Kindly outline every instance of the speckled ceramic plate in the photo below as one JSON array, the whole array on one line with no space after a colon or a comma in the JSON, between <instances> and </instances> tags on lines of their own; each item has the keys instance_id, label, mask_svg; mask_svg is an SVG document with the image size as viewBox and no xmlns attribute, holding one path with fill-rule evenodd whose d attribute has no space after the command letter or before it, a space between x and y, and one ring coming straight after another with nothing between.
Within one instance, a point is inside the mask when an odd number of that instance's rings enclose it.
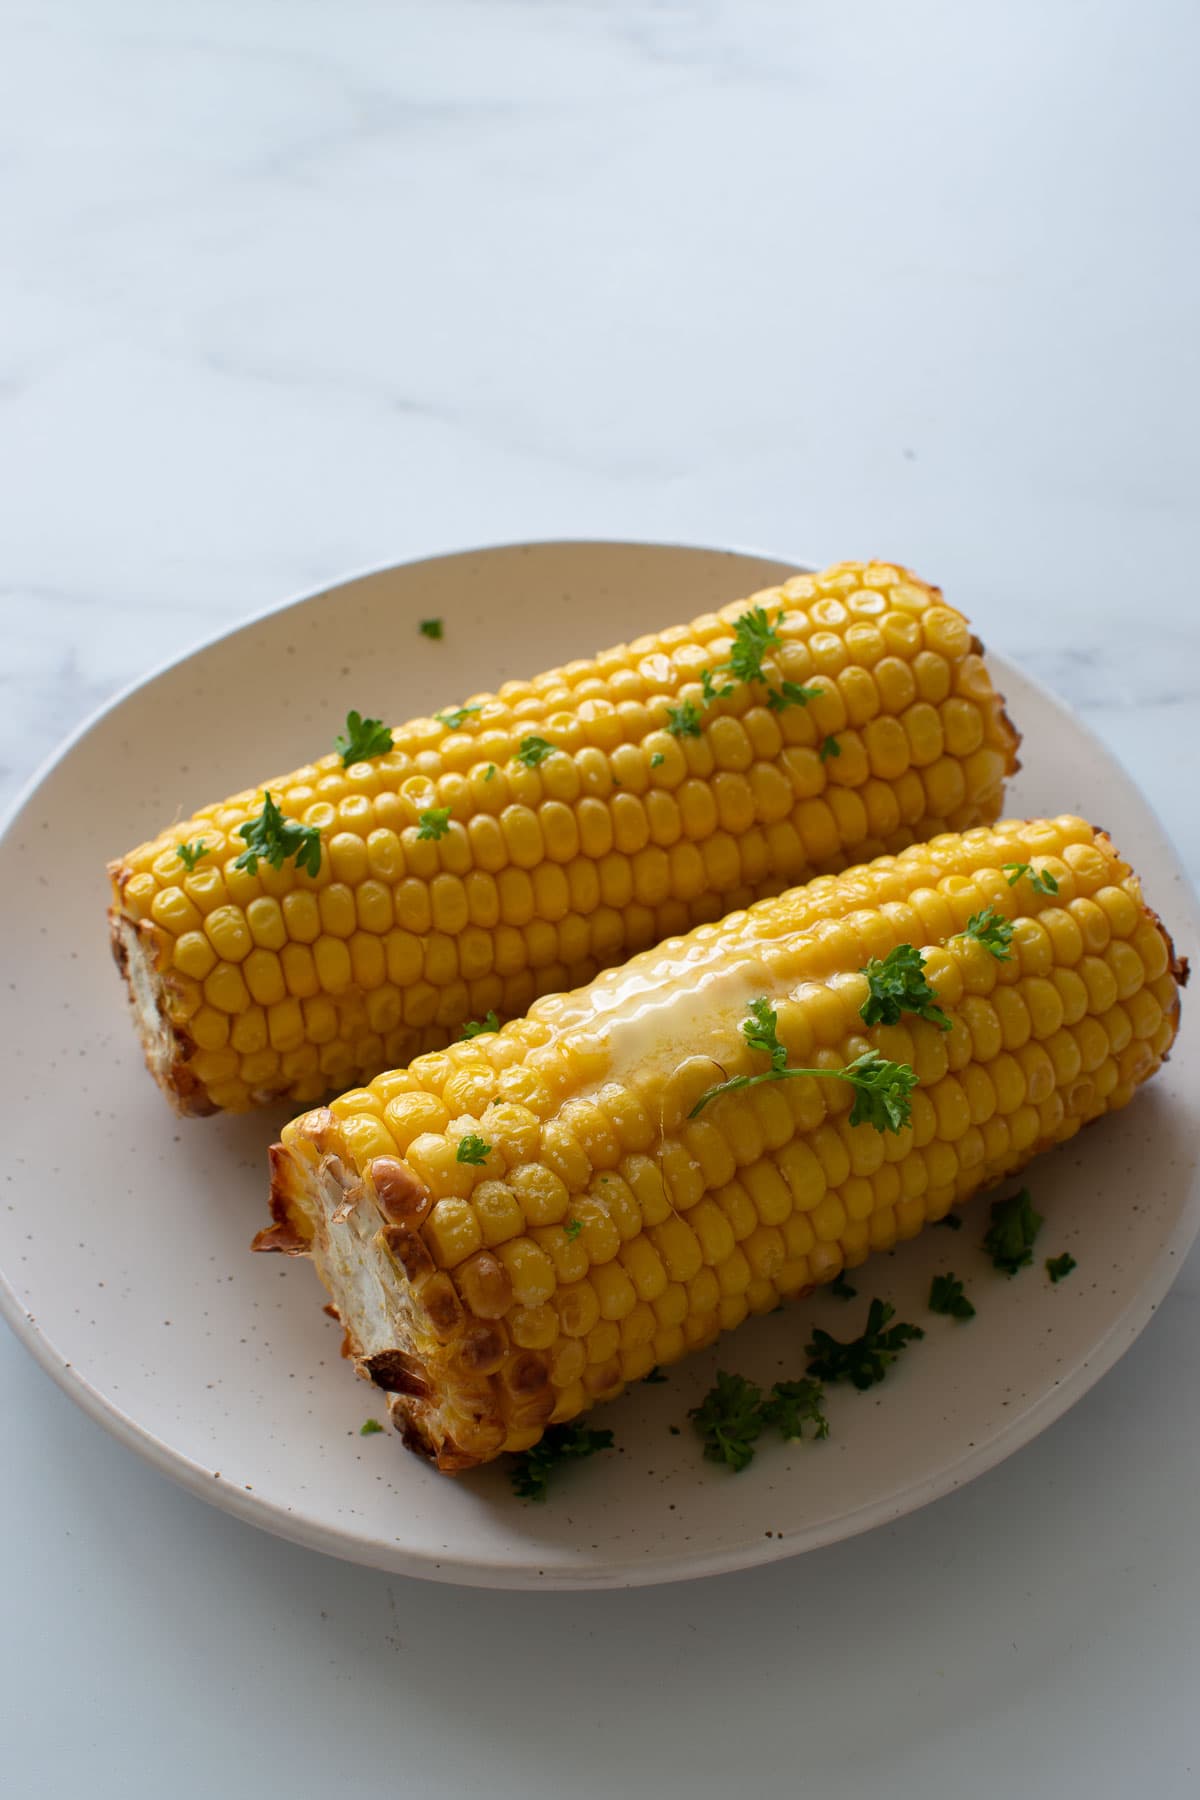
<instances>
[{"instance_id":1,"label":"speckled ceramic plate","mask_svg":"<svg viewBox=\"0 0 1200 1800\"><path fill-rule=\"evenodd\" d=\"M0 952L0 1091L6 1096L0 1211L0 1304L36 1358L89 1413L189 1489L251 1522L319 1549L399 1572L493 1586L615 1586L720 1572L792 1554L890 1520L980 1474L1047 1426L1100 1377L1145 1326L1194 1237L1200 1217L1200 1038L1186 1027L1170 1065L1132 1105L1040 1162L1032 1178L1045 1225L1036 1266L1009 1283L982 1258L983 1206L956 1236L938 1230L859 1271L855 1306L825 1298L747 1325L734 1337L605 1409L620 1448L567 1473L547 1506L518 1502L499 1467L454 1482L428 1471L389 1434L361 1437L374 1391L352 1379L308 1265L248 1254L249 1238L265 1218L265 1153L283 1114L179 1122L144 1072L107 947L105 858L266 769L295 766L333 735L350 705L403 717L742 595L796 568L761 556L664 546L560 543L463 553L372 574L267 615L149 678L79 732L23 798L0 844L0 888L9 906ZM881 1390L831 1396L832 1437L822 1445L767 1445L741 1477L704 1464L685 1417L721 1363L765 1381L800 1371L808 1324L820 1320L845 1335L876 1292L928 1330ZM996 655L992 663L1026 741L1009 811L1076 811L1102 821L1143 875L1149 896L1193 958L1200 942L1196 901L1160 826L1122 769L1060 704ZM950 1267L968 1279L980 1311L968 1329L926 1314L930 1273ZM1040 1258L1067 1249L1079 1260L1071 1280L1052 1288ZM418 618L443 616L444 642L419 637Z\"/></svg>"}]
</instances>

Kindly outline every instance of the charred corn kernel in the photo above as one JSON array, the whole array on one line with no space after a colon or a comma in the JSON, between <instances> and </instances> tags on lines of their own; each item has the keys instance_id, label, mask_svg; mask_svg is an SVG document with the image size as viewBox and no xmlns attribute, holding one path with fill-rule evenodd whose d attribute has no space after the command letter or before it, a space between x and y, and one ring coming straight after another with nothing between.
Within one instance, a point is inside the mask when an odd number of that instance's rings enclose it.
<instances>
[{"instance_id":1,"label":"charred corn kernel","mask_svg":"<svg viewBox=\"0 0 1200 1800\"><path fill-rule=\"evenodd\" d=\"M586 988L539 1001L525 1020L425 1056L290 1124L276 1153L276 1216L294 1225L302 1215L352 1342L380 1342L378 1304L348 1272L372 1236L360 1172L372 1158L404 1200L380 1234L392 1275L367 1291L389 1296L398 1277L413 1285L431 1322L418 1355L400 1302L394 1336L406 1362L384 1366L407 1437L447 1467L459 1467L551 1418L563 1421L669 1358L902 1240L1108 1109L1126 1104L1172 1043L1178 1017L1179 968L1127 865L1083 822L1064 817L949 835L760 903L652 952ZM895 1133L849 1123L850 1089L815 1075L706 1095L712 1086L767 1069L740 1029L760 993L774 1006L781 1042L815 1068L841 1069L868 1047L909 1062L919 1076L908 1123ZM190 1021L200 1077L224 1091L243 1081L313 1080L311 1043L277 1044L295 997L232 1019L210 1002L245 965L218 964ZM864 960L914 940L924 955L951 1029L908 1015L898 1025L864 1026ZM1091 889L1046 908L1038 890L1009 889L1003 866L1037 854ZM1003 966L961 928L985 904L1008 906L1020 954ZM486 1168L459 1164L456 1150L469 1131L490 1145Z\"/></svg>"},{"instance_id":2,"label":"charred corn kernel","mask_svg":"<svg viewBox=\"0 0 1200 1800\"><path fill-rule=\"evenodd\" d=\"M828 570L800 590L773 589L753 599L783 622L767 680L809 682L821 690L809 704L772 712L761 684L736 683L734 695L704 709L698 676L728 656L734 625L750 601L469 703L482 709L455 731L425 719L393 731L393 751L345 771L334 752L270 786L286 814L321 832L318 875L261 860L257 874L235 868L242 826L261 811L261 787L242 792L112 865L115 925L123 958L136 957L151 989L173 968L202 981L216 963L242 966L249 1008L325 994L354 1000L338 1028L342 1057L323 1039L319 1067L372 1078L391 1035L407 1025L409 1051L453 1038L474 1005L471 983L494 975L505 1011L523 1010L539 992L577 985L603 963L828 867L842 867L876 847L994 818L1016 741L962 619L906 572L879 564L881 613L859 618L836 598L845 570ZM187 1061L184 1042L173 1044L163 1082L185 1111L211 1107L194 1070L168 1080ZM1121 887L1084 857L1064 870L1084 896ZM432 842L417 835L421 812L448 804L454 817L448 833ZM699 707L699 737L672 735L669 710L686 698ZM524 737L545 734L560 751L530 769L515 757ZM204 839L212 859L183 874L173 848L188 835ZM353 1021L386 983L397 991L366 1034ZM150 917L162 935L152 943L124 928ZM841 757L820 761L817 746L840 731ZM1128 907L1107 899L1114 921L1128 921Z\"/></svg>"}]
</instances>

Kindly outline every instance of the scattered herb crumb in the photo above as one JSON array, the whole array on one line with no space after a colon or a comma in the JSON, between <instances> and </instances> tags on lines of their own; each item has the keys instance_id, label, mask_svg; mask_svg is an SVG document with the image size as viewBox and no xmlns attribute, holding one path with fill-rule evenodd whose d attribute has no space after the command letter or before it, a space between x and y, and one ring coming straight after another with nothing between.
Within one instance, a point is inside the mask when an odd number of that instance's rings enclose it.
<instances>
[{"instance_id":1,"label":"scattered herb crumb","mask_svg":"<svg viewBox=\"0 0 1200 1800\"><path fill-rule=\"evenodd\" d=\"M924 1338L924 1329L906 1322L889 1325L896 1309L890 1304L876 1297L870 1304L866 1327L858 1338L842 1342L820 1328L814 1328L812 1339L806 1346L808 1374L828 1383L849 1380L859 1391L865 1391L885 1378L889 1367L908 1343Z\"/></svg>"},{"instance_id":2,"label":"scattered herb crumb","mask_svg":"<svg viewBox=\"0 0 1200 1800\"><path fill-rule=\"evenodd\" d=\"M650 759L650 768L656 768L662 765L666 759L662 752L654 752Z\"/></svg>"},{"instance_id":3,"label":"scattered herb crumb","mask_svg":"<svg viewBox=\"0 0 1200 1800\"><path fill-rule=\"evenodd\" d=\"M962 1218L958 1213L949 1212L936 1222L936 1226L943 1228L956 1231L962 1230Z\"/></svg>"},{"instance_id":4,"label":"scattered herb crumb","mask_svg":"<svg viewBox=\"0 0 1200 1800\"><path fill-rule=\"evenodd\" d=\"M965 1295L963 1282L952 1273L934 1275L932 1280L928 1304L930 1312L952 1317L960 1321L968 1320L976 1315L976 1308Z\"/></svg>"},{"instance_id":5,"label":"scattered herb crumb","mask_svg":"<svg viewBox=\"0 0 1200 1800\"><path fill-rule=\"evenodd\" d=\"M512 1490L518 1497L542 1503L546 1498L550 1478L565 1462L581 1459L613 1446L612 1430L592 1430L577 1422L549 1426L540 1440L529 1449L517 1454L511 1473Z\"/></svg>"},{"instance_id":6,"label":"scattered herb crumb","mask_svg":"<svg viewBox=\"0 0 1200 1800\"><path fill-rule=\"evenodd\" d=\"M819 760L824 762L832 758L837 758L841 756L842 752L840 744L835 736L830 735L825 737L818 752Z\"/></svg>"},{"instance_id":7,"label":"scattered herb crumb","mask_svg":"<svg viewBox=\"0 0 1200 1800\"><path fill-rule=\"evenodd\" d=\"M574 1242L579 1236L583 1229L583 1222L576 1218L570 1218L564 1226L564 1235L569 1242Z\"/></svg>"},{"instance_id":8,"label":"scattered herb crumb","mask_svg":"<svg viewBox=\"0 0 1200 1800\"><path fill-rule=\"evenodd\" d=\"M666 1375L662 1372L658 1366L654 1366L643 1379L646 1384L664 1384L667 1380Z\"/></svg>"},{"instance_id":9,"label":"scattered herb crumb","mask_svg":"<svg viewBox=\"0 0 1200 1800\"><path fill-rule=\"evenodd\" d=\"M536 768L543 761L554 753L557 747L540 736L532 735L523 739L515 755L517 760L530 769Z\"/></svg>"},{"instance_id":10,"label":"scattered herb crumb","mask_svg":"<svg viewBox=\"0 0 1200 1800\"><path fill-rule=\"evenodd\" d=\"M1058 892L1057 879L1048 870L1036 871L1030 863L1013 862L1002 865L1010 887L1015 886L1023 876L1027 876L1034 891L1049 896L1056 896Z\"/></svg>"},{"instance_id":11,"label":"scattered herb crumb","mask_svg":"<svg viewBox=\"0 0 1200 1800\"><path fill-rule=\"evenodd\" d=\"M857 1297L858 1290L849 1284L845 1278L844 1272L841 1272L829 1286L830 1293L843 1301L849 1301Z\"/></svg>"},{"instance_id":12,"label":"scattered herb crumb","mask_svg":"<svg viewBox=\"0 0 1200 1800\"><path fill-rule=\"evenodd\" d=\"M384 1428L376 1418L368 1418L363 1424L360 1429L360 1436L367 1436L382 1433Z\"/></svg>"},{"instance_id":13,"label":"scattered herb crumb","mask_svg":"<svg viewBox=\"0 0 1200 1800\"><path fill-rule=\"evenodd\" d=\"M1068 1276L1078 1265L1076 1259L1067 1251L1058 1256L1047 1259L1045 1265L1052 1283L1057 1284Z\"/></svg>"},{"instance_id":14,"label":"scattered herb crumb","mask_svg":"<svg viewBox=\"0 0 1200 1800\"><path fill-rule=\"evenodd\" d=\"M428 639L437 641L442 639L444 634L442 618L432 618L419 621L419 633Z\"/></svg>"},{"instance_id":15,"label":"scattered herb crumb","mask_svg":"<svg viewBox=\"0 0 1200 1800\"><path fill-rule=\"evenodd\" d=\"M469 1040L482 1035L499 1032L500 1024L495 1010L489 1010L482 1021L471 1020L466 1023L461 1034L461 1040Z\"/></svg>"},{"instance_id":16,"label":"scattered herb crumb","mask_svg":"<svg viewBox=\"0 0 1200 1800\"><path fill-rule=\"evenodd\" d=\"M990 1210L991 1223L983 1241L983 1247L991 1257L994 1266L1011 1278L1023 1267L1032 1262L1032 1249L1044 1218L1034 1209L1028 1189L1023 1188L1011 1198L993 1203Z\"/></svg>"},{"instance_id":17,"label":"scattered herb crumb","mask_svg":"<svg viewBox=\"0 0 1200 1800\"><path fill-rule=\"evenodd\" d=\"M481 705L465 705L445 712L434 713L433 717L450 731L458 731L468 717L481 711Z\"/></svg>"},{"instance_id":18,"label":"scattered herb crumb","mask_svg":"<svg viewBox=\"0 0 1200 1800\"><path fill-rule=\"evenodd\" d=\"M700 712L692 700L686 700L677 706L668 705L666 730L678 738L689 737L699 738L702 734Z\"/></svg>"}]
</instances>

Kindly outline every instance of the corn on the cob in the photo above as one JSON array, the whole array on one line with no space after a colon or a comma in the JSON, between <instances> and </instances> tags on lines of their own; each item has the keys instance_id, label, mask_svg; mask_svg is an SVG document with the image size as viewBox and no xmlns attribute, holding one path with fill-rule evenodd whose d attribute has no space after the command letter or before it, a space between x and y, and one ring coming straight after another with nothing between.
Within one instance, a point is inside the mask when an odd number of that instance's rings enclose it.
<instances>
[{"instance_id":1,"label":"corn on the cob","mask_svg":"<svg viewBox=\"0 0 1200 1800\"><path fill-rule=\"evenodd\" d=\"M1128 1099L1163 1060L1176 1033L1183 968L1133 874L1103 835L1078 818L1062 817L948 835L769 900L640 956L578 992L541 999L524 1020L417 1061L292 1122L273 1151L272 1225L256 1247L311 1254L341 1316L358 1369L390 1392L393 1417L410 1445L452 1471L531 1444L549 1423L565 1421L648 1372L897 1242ZM915 1073L910 1123L896 1134L850 1122L851 1096L843 1079L766 1079L741 1027L756 997L770 1001L789 1064L839 1070L871 1048ZM865 965L913 944L945 1017L864 1026ZM697 1104L716 1083L755 1070L762 1084ZM991 950L966 928L989 907L1003 919Z\"/></svg>"},{"instance_id":2,"label":"corn on the cob","mask_svg":"<svg viewBox=\"0 0 1200 1800\"><path fill-rule=\"evenodd\" d=\"M392 750L346 768L337 754L204 810L111 865L113 948L127 978L150 1069L182 1112L238 1110L282 1096L299 1106L448 1042L469 1018L521 1015L538 994L577 987L630 953L810 876L996 817L1018 744L966 621L932 589L888 565L843 564L658 633L396 730ZM266 791L289 823L320 832L318 866L236 866ZM760 635L762 680L725 664L753 607L761 607L777 641Z\"/></svg>"}]
</instances>

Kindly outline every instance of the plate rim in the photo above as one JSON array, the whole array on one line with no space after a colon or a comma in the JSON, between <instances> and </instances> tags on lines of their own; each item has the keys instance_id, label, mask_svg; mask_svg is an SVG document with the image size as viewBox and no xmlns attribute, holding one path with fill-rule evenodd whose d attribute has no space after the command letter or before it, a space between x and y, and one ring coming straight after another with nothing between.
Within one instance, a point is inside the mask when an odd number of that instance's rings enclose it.
<instances>
[{"instance_id":1,"label":"plate rim","mask_svg":"<svg viewBox=\"0 0 1200 1800\"><path fill-rule=\"evenodd\" d=\"M802 1531L725 1547L657 1555L643 1564L627 1558L597 1570L440 1555L355 1537L343 1527L307 1519L222 1479L142 1425L60 1353L0 1269L0 1315L32 1357L81 1410L154 1468L197 1497L259 1529L312 1550L384 1572L457 1585L500 1590L601 1591L649 1586L737 1571L815 1550L894 1521L978 1478L1042 1434L1088 1392L1136 1341L1163 1301L1200 1231L1200 1186L1195 1185L1139 1287L1073 1369L988 1441L879 1499L829 1517ZM428 564L530 549L581 551L597 547L653 551L678 551L782 564L804 573L821 566L749 546L594 536L511 540L429 553L360 570L255 611L201 639L127 683L98 705L41 761L0 816L0 844L6 839L44 782L100 722L161 677L249 627L333 595L348 586ZM1200 899L1159 813L1117 755L1067 701L1002 652L989 651L1001 686L1013 675L1070 725L1084 742L1120 768L1168 853L1192 916L1189 922L1200 934Z\"/></svg>"}]
</instances>

